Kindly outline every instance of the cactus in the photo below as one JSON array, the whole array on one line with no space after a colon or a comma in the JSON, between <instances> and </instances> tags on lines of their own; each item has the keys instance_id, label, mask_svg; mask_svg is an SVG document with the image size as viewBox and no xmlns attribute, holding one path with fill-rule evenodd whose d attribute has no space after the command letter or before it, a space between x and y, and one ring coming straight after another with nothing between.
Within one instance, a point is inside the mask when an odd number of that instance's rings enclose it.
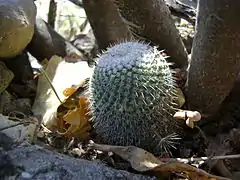
<instances>
[{"instance_id":1,"label":"cactus","mask_svg":"<svg viewBox=\"0 0 240 180\"><path fill-rule=\"evenodd\" d=\"M89 83L90 101L90 106L92 114L92 119L93 125L97 133L101 136L103 143L115 145L132 145L137 146L154 153L160 153L164 143L167 147L171 141L167 142L167 137L171 138L173 134L181 132L182 128L175 119L174 121L171 114L173 107L175 83L173 75L173 71L169 68L169 64L157 48L140 42L124 42L111 47L98 58L91 78Z\"/></svg>"}]
</instances>

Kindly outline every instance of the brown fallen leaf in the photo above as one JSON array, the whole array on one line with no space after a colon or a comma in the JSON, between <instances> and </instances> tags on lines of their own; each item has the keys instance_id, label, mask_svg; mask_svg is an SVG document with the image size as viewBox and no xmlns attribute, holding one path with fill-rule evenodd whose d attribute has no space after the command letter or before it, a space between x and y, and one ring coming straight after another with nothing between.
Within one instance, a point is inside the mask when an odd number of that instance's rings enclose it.
<instances>
[{"instance_id":1,"label":"brown fallen leaf","mask_svg":"<svg viewBox=\"0 0 240 180\"><path fill-rule=\"evenodd\" d=\"M89 135L89 130L90 132L91 128L89 121L90 118L87 113L88 113L88 101L86 97L81 96L79 99L79 106L72 110L70 110L58 121L61 121L61 124L63 127L60 133L58 134L63 135L69 137L75 137L81 140L85 140L87 139Z\"/></svg>"},{"instance_id":2,"label":"brown fallen leaf","mask_svg":"<svg viewBox=\"0 0 240 180\"><path fill-rule=\"evenodd\" d=\"M75 91L76 93L77 88L66 88L63 93L64 95L64 96L68 97L71 96Z\"/></svg>"},{"instance_id":3,"label":"brown fallen leaf","mask_svg":"<svg viewBox=\"0 0 240 180\"><path fill-rule=\"evenodd\" d=\"M37 91L35 100L33 104L32 109L34 116L41 117L42 123L45 127L52 131L56 131L58 128L58 124L57 120L59 117L59 105L61 108L63 103L67 102L68 97L64 96L63 92L67 88L75 86L79 86L81 82L91 77L93 68L89 67L87 62L80 60L82 59L69 60L68 58L64 58L53 55L47 63L47 66L41 68L41 75L38 80ZM71 110L75 108L65 108L68 110ZM63 115L66 113L62 113Z\"/></svg>"},{"instance_id":4,"label":"brown fallen leaf","mask_svg":"<svg viewBox=\"0 0 240 180\"><path fill-rule=\"evenodd\" d=\"M132 146L116 146L97 144L93 143L89 145L90 148L95 149L102 151L112 152L116 154L131 164L132 168L140 172L148 172L153 174L157 176L168 176L171 174L180 174L186 178L190 180L231 180L228 178L226 178L213 175L206 172L193 166L179 162L170 162L166 163L162 162L158 159L152 154L140 148Z\"/></svg>"},{"instance_id":5,"label":"brown fallen leaf","mask_svg":"<svg viewBox=\"0 0 240 180\"><path fill-rule=\"evenodd\" d=\"M64 96L69 97L73 95L78 89L86 85L86 79L85 79L81 81L79 85L75 87L67 88L63 91Z\"/></svg>"},{"instance_id":6,"label":"brown fallen leaf","mask_svg":"<svg viewBox=\"0 0 240 180\"><path fill-rule=\"evenodd\" d=\"M90 116L88 113L88 105L89 107L88 99L87 97L83 95L84 89L85 91L86 80L85 80L81 82L79 86L75 87L67 88L63 91L63 94L68 97L58 108L57 111L57 125L59 134L63 136L70 137L74 137L80 140L84 140L88 139L89 135L89 131L91 130L91 127L89 122Z\"/></svg>"}]
</instances>

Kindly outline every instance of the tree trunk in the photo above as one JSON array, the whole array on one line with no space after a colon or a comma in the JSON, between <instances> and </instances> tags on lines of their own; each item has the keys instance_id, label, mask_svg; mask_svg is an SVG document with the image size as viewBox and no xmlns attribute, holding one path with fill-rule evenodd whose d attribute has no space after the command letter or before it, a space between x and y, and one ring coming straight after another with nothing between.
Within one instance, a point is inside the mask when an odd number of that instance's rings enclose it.
<instances>
[{"instance_id":1,"label":"tree trunk","mask_svg":"<svg viewBox=\"0 0 240 180\"><path fill-rule=\"evenodd\" d=\"M171 16L168 8L163 0L115 0L116 3L120 10L122 17L126 19L135 31L136 35L137 35L151 41L156 45L158 45L160 49L165 49L167 53L170 57L169 60L174 63L175 66L181 68L186 67L188 63L187 53L180 36L175 26Z\"/></svg>"},{"instance_id":2,"label":"tree trunk","mask_svg":"<svg viewBox=\"0 0 240 180\"><path fill-rule=\"evenodd\" d=\"M191 63L189 70L188 81L188 95L187 99L189 103L189 109L196 110L209 115L215 113L219 106L231 90L236 79L240 64L240 36L239 34L240 30L239 21L240 13L239 9L240 5L240 1L224 0L201 0L198 5L198 14L196 30L196 35L193 44Z\"/></svg>"},{"instance_id":3,"label":"tree trunk","mask_svg":"<svg viewBox=\"0 0 240 180\"><path fill-rule=\"evenodd\" d=\"M48 20L48 24L54 29L55 28L55 24L57 13L57 2L56 4L55 0L51 0L49 4Z\"/></svg>"},{"instance_id":4,"label":"tree trunk","mask_svg":"<svg viewBox=\"0 0 240 180\"><path fill-rule=\"evenodd\" d=\"M113 2L112 0L83 0L83 6L86 12L88 19L90 22L92 28L100 49L106 49L110 44L125 40L131 40L132 38L131 32L127 25L123 22L121 17L116 6Z\"/></svg>"},{"instance_id":5,"label":"tree trunk","mask_svg":"<svg viewBox=\"0 0 240 180\"><path fill-rule=\"evenodd\" d=\"M207 119L206 120L203 124L200 124L201 129L205 132L206 135L215 135L221 133L228 133L234 128L238 125L240 118L240 98L239 94L240 86L240 73L238 73L237 79L234 84L232 89L229 94L223 101L215 114Z\"/></svg>"},{"instance_id":6,"label":"tree trunk","mask_svg":"<svg viewBox=\"0 0 240 180\"><path fill-rule=\"evenodd\" d=\"M63 57L67 56L74 57L84 60L87 60L83 53L79 51L76 47L66 40L53 29L52 29L50 25L40 18L37 18L36 20L34 36L27 48L30 53L37 59L40 61L44 60L45 58L50 59L53 55L57 55Z\"/></svg>"}]
</instances>

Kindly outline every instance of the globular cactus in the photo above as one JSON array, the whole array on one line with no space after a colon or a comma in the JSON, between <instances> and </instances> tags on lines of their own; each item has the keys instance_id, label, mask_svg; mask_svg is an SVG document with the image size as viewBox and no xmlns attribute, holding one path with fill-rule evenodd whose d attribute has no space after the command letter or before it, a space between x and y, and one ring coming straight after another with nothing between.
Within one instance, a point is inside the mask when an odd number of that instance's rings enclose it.
<instances>
[{"instance_id":1,"label":"globular cactus","mask_svg":"<svg viewBox=\"0 0 240 180\"><path fill-rule=\"evenodd\" d=\"M156 48L144 43L136 42L124 42L111 47L99 57L92 76L89 83L90 101L90 106L92 113L92 119L93 125L97 133L101 136L103 143L115 145L132 145L140 147L154 153L160 153L166 139L172 135L183 131L177 120L173 119L171 114L173 103L175 97L174 93L175 83L172 70L169 68L169 64L166 60Z\"/></svg>"}]
</instances>

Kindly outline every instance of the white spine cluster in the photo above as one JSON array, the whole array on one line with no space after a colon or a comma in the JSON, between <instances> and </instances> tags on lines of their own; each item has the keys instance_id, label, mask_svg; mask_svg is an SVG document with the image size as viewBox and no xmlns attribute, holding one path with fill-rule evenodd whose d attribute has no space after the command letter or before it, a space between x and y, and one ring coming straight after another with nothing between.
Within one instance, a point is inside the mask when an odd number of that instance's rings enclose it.
<instances>
[{"instance_id":1,"label":"white spine cluster","mask_svg":"<svg viewBox=\"0 0 240 180\"><path fill-rule=\"evenodd\" d=\"M172 119L169 113L171 109L174 96L173 91L175 84L169 64L157 49L147 44L136 42L124 42L110 48L99 57L92 77L90 81L90 98L92 115L93 115L92 121L97 132L102 138L105 143L119 145L134 145L156 153L160 151L160 145L158 145L161 139L177 131L179 126Z\"/></svg>"}]
</instances>

